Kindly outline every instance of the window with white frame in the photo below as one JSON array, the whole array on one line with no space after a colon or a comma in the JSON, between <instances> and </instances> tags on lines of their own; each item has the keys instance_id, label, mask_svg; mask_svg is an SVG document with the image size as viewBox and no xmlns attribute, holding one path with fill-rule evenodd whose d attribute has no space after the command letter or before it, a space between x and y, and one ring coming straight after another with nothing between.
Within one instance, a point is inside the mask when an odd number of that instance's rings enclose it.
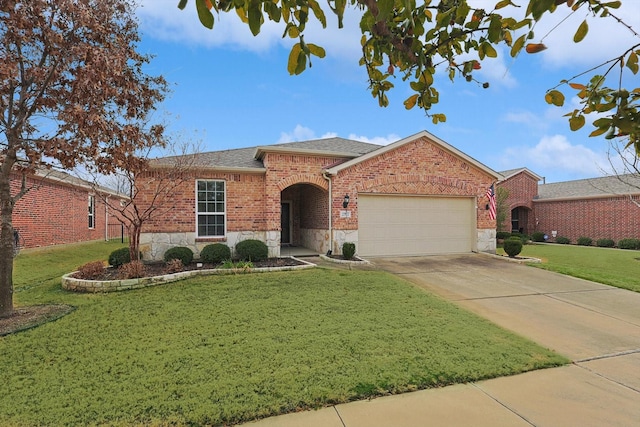
<instances>
[{"instance_id":1,"label":"window with white frame","mask_svg":"<svg viewBox=\"0 0 640 427\"><path fill-rule=\"evenodd\" d=\"M88 228L91 229L95 228L95 196L93 195L89 195L88 198Z\"/></svg>"},{"instance_id":2,"label":"window with white frame","mask_svg":"<svg viewBox=\"0 0 640 427\"><path fill-rule=\"evenodd\" d=\"M218 180L196 180L197 206L196 205L197 224L197 237L225 237L226 209L225 182Z\"/></svg>"}]
</instances>

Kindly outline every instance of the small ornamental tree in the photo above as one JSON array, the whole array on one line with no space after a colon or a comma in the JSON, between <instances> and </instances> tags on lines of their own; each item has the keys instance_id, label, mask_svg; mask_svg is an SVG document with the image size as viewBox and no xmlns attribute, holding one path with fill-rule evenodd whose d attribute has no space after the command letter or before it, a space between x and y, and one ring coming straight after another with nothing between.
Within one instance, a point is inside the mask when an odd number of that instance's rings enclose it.
<instances>
[{"instance_id":1,"label":"small ornamental tree","mask_svg":"<svg viewBox=\"0 0 640 427\"><path fill-rule=\"evenodd\" d=\"M111 197L106 193L96 191L96 194L115 216L125 225L129 239L130 260L140 260L140 238L143 225L155 217L175 208L176 195L181 185L186 181L193 179L192 170L196 166L198 147L194 144L184 143L178 144L162 135L157 135L155 143L128 153L120 158L115 169L106 177L94 175L93 184L96 189L100 187L101 182L105 181L120 194L127 196L125 200ZM172 154L162 159L163 163L160 167L155 160L149 158L150 149L159 147L164 148ZM157 166L154 170L153 165Z\"/></svg>"},{"instance_id":2,"label":"small ornamental tree","mask_svg":"<svg viewBox=\"0 0 640 427\"><path fill-rule=\"evenodd\" d=\"M0 12L0 211L1 219L0 246L0 318L13 312L13 235L12 218L14 205L28 190L25 178L18 189L12 189L11 178L14 173L23 174L56 166L68 169L88 163L99 173L108 173L118 166L118 162L139 147L152 145L162 131L160 126L143 128L138 125L164 97L167 87L164 78L147 75L143 70L150 58L136 52L139 35L132 2L125 0L3 0Z\"/></svg>"}]
</instances>

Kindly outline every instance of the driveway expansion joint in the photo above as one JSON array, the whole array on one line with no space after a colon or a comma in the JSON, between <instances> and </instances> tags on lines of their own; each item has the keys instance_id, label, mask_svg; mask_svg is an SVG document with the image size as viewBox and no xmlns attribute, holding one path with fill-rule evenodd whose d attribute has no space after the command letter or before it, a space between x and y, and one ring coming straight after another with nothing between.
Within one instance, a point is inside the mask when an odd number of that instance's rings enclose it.
<instances>
[{"instance_id":1,"label":"driveway expansion joint","mask_svg":"<svg viewBox=\"0 0 640 427\"><path fill-rule=\"evenodd\" d=\"M597 356L587 358L578 360L571 362L574 364L584 363L597 360L606 359L624 356L634 354L640 354L640 348L636 349L633 349Z\"/></svg>"},{"instance_id":2,"label":"driveway expansion joint","mask_svg":"<svg viewBox=\"0 0 640 427\"><path fill-rule=\"evenodd\" d=\"M472 386L481 392L501 406L528 424L535 427L535 424L519 413L515 410L492 395L482 388L479 384L474 382L470 384Z\"/></svg>"},{"instance_id":3,"label":"driveway expansion joint","mask_svg":"<svg viewBox=\"0 0 640 427\"><path fill-rule=\"evenodd\" d=\"M334 405L332 406L336 413L343 427L346 427L346 425L339 412L337 407Z\"/></svg>"}]
</instances>

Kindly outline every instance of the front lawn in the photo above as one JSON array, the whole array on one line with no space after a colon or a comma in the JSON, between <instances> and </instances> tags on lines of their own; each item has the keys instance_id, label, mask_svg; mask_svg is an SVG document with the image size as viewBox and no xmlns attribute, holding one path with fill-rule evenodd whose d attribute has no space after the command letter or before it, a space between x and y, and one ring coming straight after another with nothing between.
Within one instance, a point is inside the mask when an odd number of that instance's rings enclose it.
<instances>
[{"instance_id":1,"label":"front lawn","mask_svg":"<svg viewBox=\"0 0 640 427\"><path fill-rule=\"evenodd\" d=\"M570 245L550 244L529 244L524 246L520 256L540 258L543 263L530 265L540 268L629 290L640 292L640 251ZM500 248L499 253L504 253Z\"/></svg>"},{"instance_id":2,"label":"front lawn","mask_svg":"<svg viewBox=\"0 0 640 427\"><path fill-rule=\"evenodd\" d=\"M152 288L111 294L81 295L65 292L49 278L57 267L49 265L47 274L24 271L23 260L17 260L17 300L19 305L50 302L72 304L78 307L72 314L34 329L0 338L0 368L5 379L0 407L0 425L221 425L383 394L401 392L516 373L566 363L566 359L506 331L439 298L426 293L397 278L381 272L320 269L247 275L203 277ZM74 264L81 264L92 259L86 250Z\"/></svg>"}]
</instances>

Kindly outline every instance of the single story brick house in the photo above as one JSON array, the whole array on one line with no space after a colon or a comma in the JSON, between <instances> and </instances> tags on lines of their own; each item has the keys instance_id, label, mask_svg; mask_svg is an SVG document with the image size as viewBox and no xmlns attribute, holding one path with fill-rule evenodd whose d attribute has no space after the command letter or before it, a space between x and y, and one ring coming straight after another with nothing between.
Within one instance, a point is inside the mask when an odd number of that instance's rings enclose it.
<instances>
[{"instance_id":1,"label":"single story brick house","mask_svg":"<svg viewBox=\"0 0 640 427\"><path fill-rule=\"evenodd\" d=\"M431 134L424 131L386 146L382 146L339 138L332 138L221 151L198 154L198 165L176 191L173 209L143 224L141 247L145 259L160 259L168 248L175 246L189 246L197 253L208 243L223 242L233 249L237 242L247 239L259 239L267 244L270 256L279 256L281 246L292 245L310 248L318 253L341 253L343 242L354 242L359 256L417 255L479 251L496 252L495 221L490 218L486 190L501 177L498 173ZM153 162L149 170L136 178L150 182L171 164L171 158L160 158ZM152 196L141 191L139 203Z\"/></svg>"},{"instance_id":2,"label":"single story brick house","mask_svg":"<svg viewBox=\"0 0 640 427\"><path fill-rule=\"evenodd\" d=\"M541 231L548 235L551 242L558 236L568 237L574 244L580 236L594 239L612 239L616 242L624 238L640 238L640 176L635 174L601 177L554 183L539 183L544 179L526 168L521 168L500 172L505 177L496 185L507 189L509 193L506 203L508 207L507 218L503 226L508 231L520 231L526 234Z\"/></svg>"},{"instance_id":3,"label":"single story brick house","mask_svg":"<svg viewBox=\"0 0 640 427\"><path fill-rule=\"evenodd\" d=\"M13 227L20 234L21 246L31 248L98 240L120 237L122 228L121 223L105 205L90 183L58 170L41 170L26 176L26 185L30 190L15 204L13 214ZM22 175L13 171L11 178L11 192L16 195L21 188ZM123 199L122 195L105 188L99 188L100 193L119 199Z\"/></svg>"}]
</instances>

